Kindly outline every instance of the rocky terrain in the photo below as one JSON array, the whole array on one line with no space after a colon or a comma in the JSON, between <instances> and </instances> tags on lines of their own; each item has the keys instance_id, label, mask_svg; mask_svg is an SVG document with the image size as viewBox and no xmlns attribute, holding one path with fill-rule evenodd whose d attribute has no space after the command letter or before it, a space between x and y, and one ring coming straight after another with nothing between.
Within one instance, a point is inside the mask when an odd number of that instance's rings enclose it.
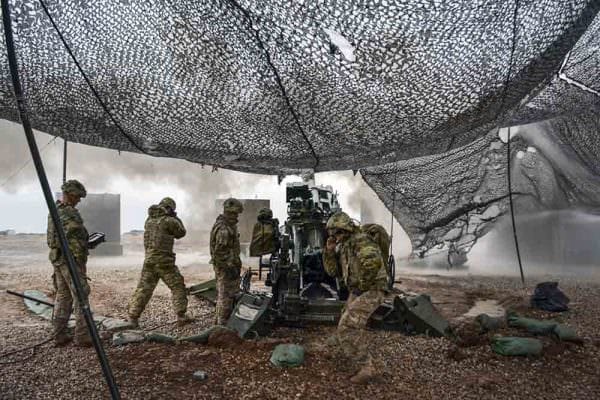
<instances>
[{"instance_id":1,"label":"rocky terrain","mask_svg":"<svg viewBox=\"0 0 600 400\"><path fill-rule=\"evenodd\" d=\"M107 338L103 342L123 399L350 399L354 398L393 399L516 399L533 398L556 399L600 399L600 281L588 278L543 275L529 276L524 290L516 277L468 275L468 269L443 275L419 273L400 266L398 288L430 294L434 304L455 328L460 340L437 339L391 332L374 331L369 333L382 373L378 382L358 387L348 382L352 372L343 361L326 349L325 340L336 328L328 326L297 328L276 328L269 337L253 341L230 340L207 345L144 343L113 348ZM0 399L27 399L108 398L109 394L94 349L56 348L50 343L11 354L7 354L43 341L50 336L50 323L28 312L20 298L0 293ZM584 340L581 344L560 343L544 337L544 355L537 357L505 357L493 353L489 344L493 333L478 334L471 317L462 316L478 301L493 299L505 307L513 307L522 314L545 319L552 318L573 326ZM91 280L91 303L94 312L108 316L125 317L128 300L136 284L143 258L139 237L124 237L125 257L91 258L88 269ZM51 266L46 261L45 237L39 235L0 236L0 289L50 291ZM171 323L174 319L168 289L161 282L141 319L141 327L179 336L197 333L212 325L212 307L208 302L190 297L189 311L197 318L194 323L180 328ZM536 282L557 279L561 288L571 299L571 311L553 315L528 308L526 300ZM188 285L212 277L203 248L185 243L178 248L178 262ZM292 369L279 369L268 363L272 348L281 341L301 344L308 350L304 366ZM203 382L193 379L193 372L203 370L209 375ZM504 327L499 334L523 336L523 332Z\"/></svg>"}]
</instances>

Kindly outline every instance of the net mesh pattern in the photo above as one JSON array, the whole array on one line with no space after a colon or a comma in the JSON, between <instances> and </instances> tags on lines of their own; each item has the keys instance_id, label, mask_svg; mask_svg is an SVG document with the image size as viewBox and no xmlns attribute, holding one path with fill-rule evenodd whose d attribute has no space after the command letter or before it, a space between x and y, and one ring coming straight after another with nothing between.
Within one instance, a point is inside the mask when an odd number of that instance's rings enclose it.
<instances>
[{"instance_id":1,"label":"net mesh pattern","mask_svg":"<svg viewBox=\"0 0 600 400\"><path fill-rule=\"evenodd\" d=\"M511 189L516 200L515 211L524 213L532 210L583 207L597 210L600 206L600 106L600 74L600 18L596 18L586 32L567 55L558 70L529 95L507 115L500 125L511 126L516 135L511 141L511 174L513 181ZM361 169L362 177L375 191L403 226L411 238L414 249L422 256L436 247L453 243L467 251L491 228L492 223L509 210L508 197L506 131L503 142L501 133L495 127L483 137L461 148L433 156L422 157Z\"/></svg>"},{"instance_id":2,"label":"net mesh pattern","mask_svg":"<svg viewBox=\"0 0 600 400\"><path fill-rule=\"evenodd\" d=\"M506 210L506 154L495 132L496 127L548 120L554 137L565 142L594 175L598 172L596 133L598 128L599 84L598 1L586 0L495 1L473 0L344 1L328 0L305 2L239 0L185 1L10 1L20 71L29 115L33 128L76 142L157 156L174 157L243 171L275 174L360 168L363 176L411 235L416 248L429 248L457 233L451 230L470 225L471 214L486 217ZM5 52L0 63L0 118L18 121ZM93 92L62 43L60 33L97 94ZM582 196L572 190L571 202Z\"/></svg>"}]
</instances>

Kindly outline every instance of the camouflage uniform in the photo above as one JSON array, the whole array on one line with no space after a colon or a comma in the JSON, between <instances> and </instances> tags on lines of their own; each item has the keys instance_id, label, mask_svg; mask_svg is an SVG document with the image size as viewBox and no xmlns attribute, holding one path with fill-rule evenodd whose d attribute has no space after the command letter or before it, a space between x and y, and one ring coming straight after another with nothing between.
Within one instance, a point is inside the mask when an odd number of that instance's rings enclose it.
<instances>
[{"instance_id":1,"label":"camouflage uniform","mask_svg":"<svg viewBox=\"0 0 600 400\"><path fill-rule=\"evenodd\" d=\"M66 259L62 253L60 242L51 217L48 215L47 236L47 243L50 249L49 259L54 268L53 283L56 287L55 304L53 318L54 335L57 342L66 337L68 321L72 310L76 316L75 333L75 343L85 343L90 341L85 321L72 279L68 268ZM85 300L87 303L90 290L86 276L86 266L88 255L88 233L84 225L83 220L79 212L74 206L66 204L60 200L56 203L60 220L71 252L79 270L80 282ZM69 180L62 185L63 193L70 193L82 198L86 196L86 191L82 184L75 180Z\"/></svg>"},{"instance_id":2,"label":"camouflage uniform","mask_svg":"<svg viewBox=\"0 0 600 400\"><path fill-rule=\"evenodd\" d=\"M176 203L170 198L165 198L157 205L152 205L148 211L148 217L145 223L144 234L145 260L138 285L130 301L128 313L130 321L136 323L151 297L154 290L160 279L168 286L172 293L172 301L174 310L179 318L184 317L187 309L187 294L183 277L175 263L176 256L173 251L174 239L179 239L185 236L186 232L184 225L174 212Z\"/></svg>"},{"instance_id":3,"label":"camouflage uniform","mask_svg":"<svg viewBox=\"0 0 600 400\"><path fill-rule=\"evenodd\" d=\"M372 223L361 225L361 232L368 234L375 243L378 244L382 254L382 258L385 264L387 265L389 258L390 243L391 239L389 235L385 229L381 225Z\"/></svg>"},{"instance_id":4,"label":"camouflage uniform","mask_svg":"<svg viewBox=\"0 0 600 400\"><path fill-rule=\"evenodd\" d=\"M337 330L337 338L344 355L358 364L371 364L372 358L368 349L369 340L365 336L368 319L383 300L387 277L380 249L368 234L362 233L358 227L353 226L349 217L344 213L340 212L333 215L326 225L329 230L340 228L348 232L348 237L337 247L337 251L329 251L325 249L323 256L324 268L329 275L342 278L349 290L350 294L340 319Z\"/></svg>"},{"instance_id":5,"label":"camouflage uniform","mask_svg":"<svg viewBox=\"0 0 600 400\"><path fill-rule=\"evenodd\" d=\"M218 216L210 234L210 246L211 262L213 265L217 282L217 296L215 324L225 325L230 316L233 309L235 297L239 290L241 266L239 234L237 228L238 215L243 211L243 206L237 199L227 199L224 203L224 213Z\"/></svg>"}]
</instances>

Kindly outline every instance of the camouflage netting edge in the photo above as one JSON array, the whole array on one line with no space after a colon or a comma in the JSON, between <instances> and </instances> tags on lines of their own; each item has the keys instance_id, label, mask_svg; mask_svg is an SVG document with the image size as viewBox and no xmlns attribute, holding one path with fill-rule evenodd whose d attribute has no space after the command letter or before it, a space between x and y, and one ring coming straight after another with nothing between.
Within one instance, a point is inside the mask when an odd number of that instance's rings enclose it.
<instances>
[{"instance_id":1,"label":"camouflage netting edge","mask_svg":"<svg viewBox=\"0 0 600 400\"><path fill-rule=\"evenodd\" d=\"M514 111L507 125L513 125L511 136L516 135L513 139L511 166L516 213L522 213L543 209L558 209L573 207L598 209L600 205L600 77L597 70L600 63L600 18L597 18L567 57L553 79L531 96L530 100ZM508 201L506 145L499 137L497 130L492 130L487 136L459 149L435 156L425 157L361 169L364 180L371 186L409 234L415 253L422 255L439 246L449 247L450 243L468 251L499 217L508 211Z\"/></svg>"}]
</instances>

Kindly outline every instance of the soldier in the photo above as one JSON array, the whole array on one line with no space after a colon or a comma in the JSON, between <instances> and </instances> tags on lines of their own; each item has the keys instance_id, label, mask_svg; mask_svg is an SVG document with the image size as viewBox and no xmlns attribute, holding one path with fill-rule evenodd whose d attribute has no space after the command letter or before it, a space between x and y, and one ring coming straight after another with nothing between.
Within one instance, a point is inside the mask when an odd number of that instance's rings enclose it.
<instances>
[{"instance_id":1,"label":"soldier","mask_svg":"<svg viewBox=\"0 0 600 400\"><path fill-rule=\"evenodd\" d=\"M238 215L243 212L243 208L242 204L238 199L230 198L223 203L223 214L218 216L210 234L210 252L217 282L217 291L216 314L215 323L219 325L224 325L227 321L233 309L233 305L236 294L239 290L241 266L239 234L237 229Z\"/></svg>"},{"instance_id":2,"label":"soldier","mask_svg":"<svg viewBox=\"0 0 600 400\"><path fill-rule=\"evenodd\" d=\"M364 384L376 377L377 373L368 346L369 339L364 337L368 319L384 299L387 277L381 252L378 245L371 239L369 235L361 232L359 227L353 223L349 216L343 212L338 212L331 216L326 225L329 235L323 255L324 268L330 276L342 278L349 290L349 296L338 325L337 332L337 340L344 355L360 367L357 373L350 379L352 383Z\"/></svg>"},{"instance_id":3,"label":"soldier","mask_svg":"<svg viewBox=\"0 0 600 400\"><path fill-rule=\"evenodd\" d=\"M186 313L188 299L183 277L175 263L175 255L173 251L174 239L179 239L185 236L186 232L184 225L175 212L176 204L172 198L164 197L158 205L153 205L149 208L144 230L144 237L145 259L139 283L130 301L128 310L129 320L135 327L139 325L138 321L140 316L151 297L154 290L160 278L171 289L173 307L177 317L178 325L183 325L193 320Z\"/></svg>"},{"instance_id":4,"label":"soldier","mask_svg":"<svg viewBox=\"0 0 600 400\"><path fill-rule=\"evenodd\" d=\"M56 288L55 304L53 318L54 341L57 346L63 346L73 339L69 335L67 329L68 322L72 308L76 318L74 337L75 346L90 347L92 343L78 299L73 281L69 272L66 259L62 253L60 243L52 219L48 216L47 243L50 249L49 259L54 268L53 283ZM88 233L79 212L75 207L87 194L84 186L78 180L68 180L62 186L62 200L57 201L58 214L71 252L79 270L80 284L83 290L85 302L87 302L90 291L86 275L86 266L88 255Z\"/></svg>"}]
</instances>

